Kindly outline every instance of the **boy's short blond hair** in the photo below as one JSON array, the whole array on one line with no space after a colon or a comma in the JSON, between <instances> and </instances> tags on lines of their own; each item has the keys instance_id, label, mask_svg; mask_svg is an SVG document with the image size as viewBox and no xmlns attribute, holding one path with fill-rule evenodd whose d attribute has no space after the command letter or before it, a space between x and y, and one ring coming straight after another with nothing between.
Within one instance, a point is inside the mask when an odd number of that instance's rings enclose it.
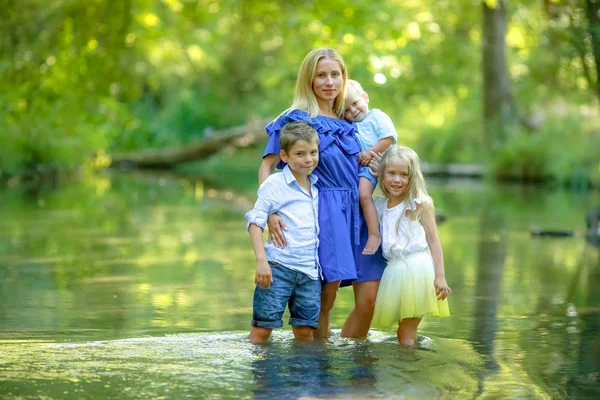
<instances>
[{"instance_id":1,"label":"boy's short blond hair","mask_svg":"<svg viewBox=\"0 0 600 400\"><path fill-rule=\"evenodd\" d=\"M301 140L308 142L313 142L319 145L319 136L315 129L307 123L302 121L297 121L286 124L280 131L279 140L280 148L287 154L295 143Z\"/></svg>"}]
</instances>

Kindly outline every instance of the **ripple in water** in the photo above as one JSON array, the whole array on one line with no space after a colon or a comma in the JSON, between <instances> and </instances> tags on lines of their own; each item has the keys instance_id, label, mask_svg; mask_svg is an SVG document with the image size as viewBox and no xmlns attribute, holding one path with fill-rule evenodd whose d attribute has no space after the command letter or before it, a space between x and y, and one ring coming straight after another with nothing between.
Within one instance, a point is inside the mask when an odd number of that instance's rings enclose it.
<instances>
[{"instance_id":1,"label":"ripple in water","mask_svg":"<svg viewBox=\"0 0 600 400\"><path fill-rule=\"evenodd\" d=\"M186 334L118 340L69 343L5 342L0 349L0 394L38 399L40 395L57 398L204 398L217 399L244 398L253 399L364 398L459 398L470 397L479 392L484 361L468 342L450 339L419 337L420 349L403 349L393 336L372 330L366 340L349 340L340 338L338 329L329 340L305 344L294 342L291 331L275 331L270 342L262 346L251 345L247 340L247 332L228 332L204 334Z\"/></svg>"}]
</instances>

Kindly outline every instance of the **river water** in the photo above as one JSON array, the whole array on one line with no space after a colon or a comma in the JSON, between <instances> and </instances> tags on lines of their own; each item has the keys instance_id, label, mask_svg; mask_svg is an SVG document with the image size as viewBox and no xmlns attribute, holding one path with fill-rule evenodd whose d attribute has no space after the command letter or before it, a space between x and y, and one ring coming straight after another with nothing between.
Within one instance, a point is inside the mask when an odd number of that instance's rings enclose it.
<instances>
[{"instance_id":1,"label":"river water","mask_svg":"<svg viewBox=\"0 0 600 400\"><path fill-rule=\"evenodd\" d=\"M424 320L420 328L421 349L400 349L392 332L371 331L367 339L358 341L339 338L339 331L352 306L352 289L341 289L332 317L333 337L326 342L295 344L287 323L266 346L252 346L246 340L251 318L254 261L243 217L254 201L254 182L248 182L246 190L234 190L187 177L167 174L114 173L51 186L0 188L0 398L89 399L125 398L140 399L192 399L427 398L600 398L600 250L585 240L585 213L600 202L599 192L574 192L515 185L498 185L469 181L430 181L429 188L438 210L448 218L439 225L448 281L454 292L450 300L451 318ZM532 237L532 229L573 231L572 238Z\"/></svg>"}]
</instances>

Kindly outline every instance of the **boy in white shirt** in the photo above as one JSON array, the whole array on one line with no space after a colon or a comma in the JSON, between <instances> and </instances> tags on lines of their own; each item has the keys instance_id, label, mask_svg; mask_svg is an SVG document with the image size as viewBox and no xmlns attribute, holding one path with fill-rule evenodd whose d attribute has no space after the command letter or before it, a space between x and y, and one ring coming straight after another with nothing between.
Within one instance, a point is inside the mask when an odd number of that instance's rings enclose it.
<instances>
[{"instance_id":1,"label":"boy in white shirt","mask_svg":"<svg viewBox=\"0 0 600 400\"><path fill-rule=\"evenodd\" d=\"M247 225L256 259L255 289L253 303L253 313L252 328L249 338L252 343L259 344L265 342L270 336L272 329L282 327L282 317L287 303L290 311L290 324L296 339L309 340L313 339L313 330L318 328L319 324L321 284L321 269L318 260L319 231L318 216L318 198L317 177L312 173L319 161L319 135L307 122L292 122L281 128L279 141L281 160L287 164L281 173L270 175L260 186L257 200L253 209L246 214ZM273 213L277 213L287 226L285 247L277 247L269 240L263 246L263 232L268 216Z\"/></svg>"}]
</instances>

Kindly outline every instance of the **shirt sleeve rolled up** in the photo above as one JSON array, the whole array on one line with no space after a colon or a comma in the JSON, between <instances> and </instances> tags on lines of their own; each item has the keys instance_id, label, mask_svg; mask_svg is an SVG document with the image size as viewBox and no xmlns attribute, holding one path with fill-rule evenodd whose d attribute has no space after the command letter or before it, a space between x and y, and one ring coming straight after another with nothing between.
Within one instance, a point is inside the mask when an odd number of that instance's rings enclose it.
<instances>
[{"instance_id":1,"label":"shirt sleeve rolled up","mask_svg":"<svg viewBox=\"0 0 600 400\"><path fill-rule=\"evenodd\" d=\"M274 187L266 180L260 187L258 191L258 197L256 202L254 208L246 213L245 217L247 221L246 226L247 231L252 223L264 230L267 223L268 216L272 213L276 212L277 208L275 204L273 193Z\"/></svg>"}]
</instances>

